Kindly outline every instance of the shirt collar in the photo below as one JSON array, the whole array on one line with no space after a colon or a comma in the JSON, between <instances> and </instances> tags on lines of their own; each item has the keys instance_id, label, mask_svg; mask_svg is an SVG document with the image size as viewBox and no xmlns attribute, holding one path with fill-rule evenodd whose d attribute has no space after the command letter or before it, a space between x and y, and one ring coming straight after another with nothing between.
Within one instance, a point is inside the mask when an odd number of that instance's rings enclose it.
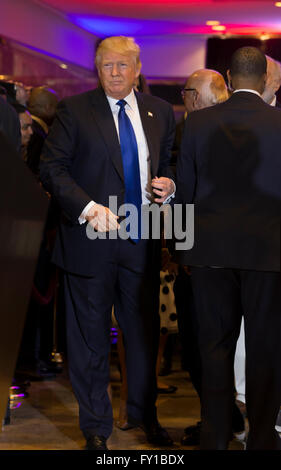
<instances>
[{"instance_id":1,"label":"shirt collar","mask_svg":"<svg viewBox=\"0 0 281 470\"><path fill-rule=\"evenodd\" d=\"M137 103L135 94L133 88L130 93L124 99L127 103L128 106L132 109L133 109L136 107ZM118 110L120 109L117 103L119 100L106 95L107 98L112 111L115 112L116 112L116 108Z\"/></svg>"},{"instance_id":2,"label":"shirt collar","mask_svg":"<svg viewBox=\"0 0 281 470\"><path fill-rule=\"evenodd\" d=\"M47 124L40 118L31 114L32 119L40 124L46 134L48 134L49 130L49 128Z\"/></svg>"},{"instance_id":3,"label":"shirt collar","mask_svg":"<svg viewBox=\"0 0 281 470\"><path fill-rule=\"evenodd\" d=\"M258 95L260 97L261 97L260 93L258 91L251 89L237 89L232 93L243 92L248 92Z\"/></svg>"},{"instance_id":4,"label":"shirt collar","mask_svg":"<svg viewBox=\"0 0 281 470\"><path fill-rule=\"evenodd\" d=\"M274 97L271 103L269 104L274 107L276 106L276 104L277 98L275 94Z\"/></svg>"}]
</instances>

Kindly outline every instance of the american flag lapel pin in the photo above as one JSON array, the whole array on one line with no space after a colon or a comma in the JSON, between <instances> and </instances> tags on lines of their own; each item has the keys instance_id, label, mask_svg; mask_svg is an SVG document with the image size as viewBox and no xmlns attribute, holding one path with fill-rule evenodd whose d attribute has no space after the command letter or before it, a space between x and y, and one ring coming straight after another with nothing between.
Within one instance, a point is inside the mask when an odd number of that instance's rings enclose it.
<instances>
[{"instance_id":1,"label":"american flag lapel pin","mask_svg":"<svg viewBox=\"0 0 281 470\"><path fill-rule=\"evenodd\" d=\"M153 112L152 114L149 110L148 112L148 116L151 117L153 117Z\"/></svg>"}]
</instances>

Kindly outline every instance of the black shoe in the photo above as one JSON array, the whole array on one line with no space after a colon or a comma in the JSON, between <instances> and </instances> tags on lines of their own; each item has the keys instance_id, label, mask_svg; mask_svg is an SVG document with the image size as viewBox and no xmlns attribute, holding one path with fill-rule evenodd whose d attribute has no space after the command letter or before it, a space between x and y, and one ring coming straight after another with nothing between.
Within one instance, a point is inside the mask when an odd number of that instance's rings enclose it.
<instances>
[{"instance_id":1,"label":"black shoe","mask_svg":"<svg viewBox=\"0 0 281 470\"><path fill-rule=\"evenodd\" d=\"M201 431L202 423L200 420L196 425L188 426L188 427L184 429L184 434L181 440L181 444L185 446L196 446L200 444L200 435Z\"/></svg>"},{"instance_id":2,"label":"black shoe","mask_svg":"<svg viewBox=\"0 0 281 470\"><path fill-rule=\"evenodd\" d=\"M195 446L200 445L200 435L202 426L202 422L200 420L196 425L190 426L184 429L184 434L181 440L181 444L187 446ZM243 440L245 436L245 425L243 417L238 407L234 406L233 413L233 434L235 438L239 440Z\"/></svg>"},{"instance_id":3,"label":"black shoe","mask_svg":"<svg viewBox=\"0 0 281 470\"><path fill-rule=\"evenodd\" d=\"M156 421L151 424L151 425L143 427L144 432L145 432L148 443L152 444L156 446L172 446L173 442L166 430Z\"/></svg>"},{"instance_id":4,"label":"black shoe","mask_svg":"<svg viewBox=\"0 0 281 470\"><path fill-rule=\"evenodd\" d=\"M106 443L106 438L102 436L96 435L92 435L88 437L86 443L86 450L108 450Z\"/></svg>"}]
</instances>

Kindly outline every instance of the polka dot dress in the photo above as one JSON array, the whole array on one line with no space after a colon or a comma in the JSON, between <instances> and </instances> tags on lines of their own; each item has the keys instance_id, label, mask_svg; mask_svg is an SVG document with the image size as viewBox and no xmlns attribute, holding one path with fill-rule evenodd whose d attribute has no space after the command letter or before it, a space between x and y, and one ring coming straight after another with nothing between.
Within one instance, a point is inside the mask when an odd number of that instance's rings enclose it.
<instances>
[{"instance_id":1,"label":"polka dot dress","mask_svg":"<svg viewBox=\"0 0 281 470\"><path fill-rule=\"evenodd\" d=\"M160 331L161 334L173 333L177 333L178 331L177 316L173 288L175 279L175 275L171 274L167 271L160 271L160 294L159 299Z\"/></svg>"}]
</instances>

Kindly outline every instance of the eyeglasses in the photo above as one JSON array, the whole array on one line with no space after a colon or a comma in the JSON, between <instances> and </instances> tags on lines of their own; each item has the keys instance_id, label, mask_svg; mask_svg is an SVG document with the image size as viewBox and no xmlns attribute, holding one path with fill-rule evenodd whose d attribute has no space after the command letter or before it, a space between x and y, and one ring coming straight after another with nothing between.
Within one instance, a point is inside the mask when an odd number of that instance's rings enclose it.
<instances>
[{"instance_id":1,"label":"eyeglasses","mask_svg":"<svg viewBox=\"0 0 281 470\"><path fill-rule=\"evenodd\" d=\"M185 97L186 92L189 91L193 91L197 92L198 91L194 88L185 88L181 90L181 93L182 97Z\"/></svg>"}]
</instances>

